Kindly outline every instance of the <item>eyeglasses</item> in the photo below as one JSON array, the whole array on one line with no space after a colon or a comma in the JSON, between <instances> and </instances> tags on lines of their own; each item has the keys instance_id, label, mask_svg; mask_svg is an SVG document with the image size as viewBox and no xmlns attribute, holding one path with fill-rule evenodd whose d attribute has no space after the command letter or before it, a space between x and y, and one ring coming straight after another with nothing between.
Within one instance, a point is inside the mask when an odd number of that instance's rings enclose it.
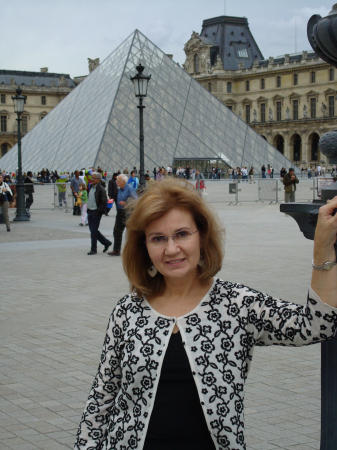
<instances>
[{"instance_id":1,"label":"eyeglasses","mask_svg":"<svg viewBox=\"0 0 337 450\"><path fill-rule=\"evenodd\" d=\"M191 232L186 230L182 230L177 232L173 235L171 236L160 235L156 235L152 237L147 241L144 241L144 242L158 247L163 245L167 243L169 238L171 237L174 241L179 243L182 242L189 240L192 235L193 234L198 232L198 230Z\"/></svg>"}]
</instances>

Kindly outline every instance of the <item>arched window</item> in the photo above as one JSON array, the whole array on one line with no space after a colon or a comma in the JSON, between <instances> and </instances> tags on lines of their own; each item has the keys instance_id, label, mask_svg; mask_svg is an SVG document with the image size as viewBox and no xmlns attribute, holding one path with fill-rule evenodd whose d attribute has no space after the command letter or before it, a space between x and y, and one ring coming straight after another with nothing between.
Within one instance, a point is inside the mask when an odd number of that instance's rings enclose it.
<instances>
[{"instance_id":1,"label":"arched window","mask_svg":"<svg viewBox=\"0 0 337 450\"><path fill-rule=\"evenodd\" d=\"M43 96L41 98L41 103L42 105L46 105L46 98L47 97Z\"/></svg>"},{"instance_id":2,"label":"arched window","mask_svg":"<svg viewBox=\"0 0 337 450\"><path fill-rule=\"evenodd\" d=\"M294 74L294 78L293 79L294 83L292 84L297 85L298 85L298 74Z\"/></svg>"},{"instance_id":3,"label":"arched window","mask_svg":"<svg viewBox=\"0 0 337 450\"><path fill-rule=\"evenodd\" d=\"M300 135L296 134L292 137L293 151L293 161L295 161L296 162L301 160L301 149L302 143Z\"/></svg>"},{"instance_id":4,"label":"arched window","mask_svg":"<svg viewBox=\"0 0 337 450\"><path fill-rule=\"evenodd\" d=\"M194 57L194 71L195 73L199 72L199 56L197 53Z\"/></svg>"},{"instance_id":5,"label":"arched window","mask_svg":"<svg viewBox=\"0 0 337 450\"><path fill-rule=\"evenodd\" d=\"M3 143L1 146L1 157L2 157L7 153L8 149L8 145L7 143Z\"/></svg>"},{"instance_id":6,"label":"arched window","mask_svg":"<svg viewBox=\"0 0 337 450\"><path fill-rule=\"evenodd\" d=\"M227 82L227 93L231 93L232 91L232 83L231 82Z\"/></svg>"},{"instance_id":7,"label":"arched window","mask_svg":"<svg viewBox=\"0 0 337 450\"><path fill-rule=\"evenodd\" d=\"M277 87L281 87L281 76L277 76L276 81L276 85Z\"/></svg>"},{"instance_id":8,"label":"arched window","mask_svg":"<svg viewBox=\"0 0 337 450\"><path fill-rule=\"evenodd\" d=\"M318 161L319 159L319 148L318 144L319 140L319 135L316 133L312 133L309 137L309 144L311 148L311 161Z\"/></svg>"},{"instance_id":9,"label":"arched window","mask_svg":"<svg viewBox=\"0 0 337 450\"><path fill-rule=\"evenodd\" d=\"M265 89L265 80L266 79L262 78L260 83L260 87L261 89Z\"/></svg>"},{"instance_id":10,"label":"arched window","mask_svg":"<svg viewBox=\"0 0 337 450\"><path fill-rule=\"evenodd\" d=\"M274 147L282 154L284 154L284 139L282 135L276 135L274 139Z\"/></svg>"}]
</instances>

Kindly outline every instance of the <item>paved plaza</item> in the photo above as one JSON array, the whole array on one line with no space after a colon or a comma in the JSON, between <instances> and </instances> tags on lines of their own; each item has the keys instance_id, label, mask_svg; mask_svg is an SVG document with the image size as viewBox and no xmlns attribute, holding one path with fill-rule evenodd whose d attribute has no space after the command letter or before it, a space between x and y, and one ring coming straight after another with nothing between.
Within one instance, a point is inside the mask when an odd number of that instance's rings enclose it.
<instances>
[{"instance_id":1,"label":"paved plaza","mask_svg":"<svg viewBox=\"0 0 337 450\"><path fill-rule=\"evenodd\" d=\"M98 364L108 318L118 299L128 292L128 282L121 266L121 259L110 257L102 253L103 247L99 246L97 256L87 257L90 246L88 227L79 227L79 217L50 207L45 203L41 210L37 201L30 222L11 224L11 232L7 234L5 224L0 225L1 276L2 280L0 311L0 449L72 449L80 419ZM294 220L279 212L279 205L251 201L238 206L228 206L227 196L228 186L223 182L207 184L208 196L204 198L210 202L219 215L226 229L226 254L220 278L239 282L272 295L301 304L306 301L307 287L310 281L313 243L304 238ZM319 449L320 427L320 344L302 348L267 347L256 348L247 384L245 409L247 448L259 450L283 449L300 450ZM115 212L114 208L107 217L103 217L100 228L104 235L112 239ZM243 188L248 192L258 185L247 185ZM13 220L15 210L9 210Z\"/></svg>"}]
</instances>

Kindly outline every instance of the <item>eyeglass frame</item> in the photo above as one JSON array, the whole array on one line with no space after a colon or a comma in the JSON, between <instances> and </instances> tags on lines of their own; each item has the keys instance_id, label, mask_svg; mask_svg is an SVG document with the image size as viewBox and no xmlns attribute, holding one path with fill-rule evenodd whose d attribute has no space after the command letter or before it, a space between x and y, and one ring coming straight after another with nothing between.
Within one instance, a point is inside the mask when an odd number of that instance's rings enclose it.
<instances>
[{"instance_id":1,"label":"eyeglass frame","mask_svg":"<svg viewBox=\"0 0 337 450\"><path fill-rule=\"evenodd\" d=\"M189 236L198 232L199 230L194 231L192 232L185 230L181 230L179 231L178 231L173 235L167 236L160 234L156 235L158 236L162 236L166 239L165 240L162 245L166 244L168 243L168 239L171 237L174 242L175 240L174 236L181 231L185 231L187 232ZM151 240L149 241L142 241L147 244L149 244L147 243L154 244Z\"/></svg>"}]
</instances>

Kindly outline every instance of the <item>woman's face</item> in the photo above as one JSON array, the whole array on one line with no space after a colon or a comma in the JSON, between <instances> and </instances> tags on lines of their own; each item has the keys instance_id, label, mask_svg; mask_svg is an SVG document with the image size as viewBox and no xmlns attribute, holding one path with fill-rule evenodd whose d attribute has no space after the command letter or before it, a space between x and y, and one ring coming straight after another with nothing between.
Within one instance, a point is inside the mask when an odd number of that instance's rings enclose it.
<instances>
[{"instance_id":1,"label":"woman's face","mask_svg":"<svg viewBox=\"0 0 337 450\"><path fill-rule=\"evenodd\" d=\"M156 269L163 275L165 279L172 281L196 276L198 264L200 259L200 251L201 245L199 232L189 235L187 240L179 242L175 241L170 237L167 242L159 246L151 242L146 244L149 255ZM146 241L148 241L154 236L164 235L165 236L171 236L180 231L194 232L198 230L193 217L188 211L177 209L173 209L160 218L151 222L145 229Z\"/></svg>"}]
</instances>

